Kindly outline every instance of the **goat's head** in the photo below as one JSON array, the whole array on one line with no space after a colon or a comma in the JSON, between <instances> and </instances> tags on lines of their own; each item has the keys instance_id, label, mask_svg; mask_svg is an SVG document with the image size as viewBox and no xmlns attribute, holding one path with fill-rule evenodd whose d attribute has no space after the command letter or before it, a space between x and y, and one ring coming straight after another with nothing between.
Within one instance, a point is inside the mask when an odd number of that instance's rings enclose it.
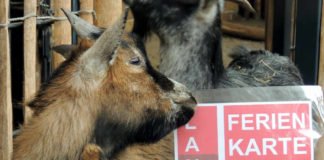
<instances>
[{"instance_id":1,"label":"goat's head","mask_svg":"<svg viewBox=\"0 0 324 160\"><path fill-rule=\"evenodd\" d=\"M65 66L74 66L72 67L67 67L71 72L70 79L66 81L70 86L69 88L81 93L85 93L85 96L92 97L91 102L96 103L91 105L97 108L99 117L95 131L95 137L100 139L95 142L104 147L105 143L123 145L140 142L144 143L155 142L178 127L188 122L194 113L194 108L196 101L187 88L181 84L164 76L160 73L153 69L146 56L144 45L140 39L132 34L124 33L124 26L127 12L115 25L105 30L97 40L93 33L102 32L93 26L95 30L87 28L80 33L80 26L83 30L86 25L77 25L84 22L84 21L67 11L65 11L72 25L81 36L96 39L91 47L82 53L75 53L65 62ZM108 139L106 143L106 137L116 137L113 139ZM37 102L30 104L35 107L37 107ZM63 69L63 72L68 72ZM40 94L39 99L42 99Z\"/></svg>"},{"instance_id":2,"label":"goat's head","mask_svg":"<svg viewBox=\"0 0 324 160\"><path fill-rule=\"evenodd\" d=\"M153 142L158 140L174 129L188 122L193 115L193 108L196 104L195 100L191 95L189 91L185 86L170 79L153 69L147 58L142 42L135 35L123 35L120 44L115 52L107 62L109 68L104 72L107 72L100 88L103 93L101 98L102 106L108 106L103 108L102 120L99 125L105 125L104 122L106 120L110 126L113 121L115 126L120 125L122 131L131 132L126 134L135 137L128 137L128 142ZM106 132L97 127L99 134ZM121 135L119 130L116 135Z\"/></svg>"}]
</instances>

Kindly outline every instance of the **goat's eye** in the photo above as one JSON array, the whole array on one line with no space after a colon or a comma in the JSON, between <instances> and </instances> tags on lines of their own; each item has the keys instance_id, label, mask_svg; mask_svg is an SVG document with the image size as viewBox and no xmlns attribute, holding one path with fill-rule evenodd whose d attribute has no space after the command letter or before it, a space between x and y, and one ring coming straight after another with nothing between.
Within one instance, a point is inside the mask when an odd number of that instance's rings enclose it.
<instances>
[{"instance_id":1,"label":"goat's eye","mask_svg":"<svg viewBox=\"0 0 324 160\"><path fill-rule=\"evenodd\" d=\"M141 64L141 61L139 57L135 57L131 58L131 59L129 63L133 65L137 65Z\"/></svg>"}]
</instances>

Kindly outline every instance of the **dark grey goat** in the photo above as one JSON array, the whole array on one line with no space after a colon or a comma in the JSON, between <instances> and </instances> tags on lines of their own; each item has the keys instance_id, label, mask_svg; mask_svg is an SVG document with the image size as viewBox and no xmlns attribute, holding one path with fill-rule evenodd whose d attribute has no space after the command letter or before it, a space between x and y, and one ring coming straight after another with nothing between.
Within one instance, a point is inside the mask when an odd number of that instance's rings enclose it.
<instances>
[{"instance_id":1,"label":"dark grey goat","mask_svg":"<svg viewBox=\"0 0 324 160\"><path fill-rule=\"evenodd\" d=\"M185 84L189 89L206 89L215 88L217 78L221 75L224 69L222 60L221 37L221 23L220 14L224 4L224 0L124 0L125 3L129 5L133 13L135 21L133 32L144 38L151 32L156 33L160 39L161 43L160 53L161 57L159 68L161 72L170 77ZM233 0L246 4L243 0Z\"/></svg>"},{"instance_id":2,"label":"dark grey goat","mask_svg":"<svg viewBox=\"0 0 324 160\"><path fill-rule=\"evenodd\" d=\"M272 86L299 85L303 84L299 71L289 59L266 51L249 51L243 47L239 47L232 55L233 61L229 67L224 71L221 46L221 28L220 13L225 0L191 0L187 1L183 0L124 0L124 2L130 6L134 15L135 23L133 31L134 32L144 38L151 32L157 33L161 41L161 54L160 71L168 76L185 84L190 88L195 90L217 88L225 88L256 86Z\"/></svg>"},{"instance_id":3,"label":"dark grey goat","mask_svg":"<svg viewBox=\"0 0 324 160\"><path fill-rule=\"evenodd\" d=\"M298 69L291 60L287 57L283 56L264 50L258 50L250 51L244 47L237 47L231 55L233 59L224 73L220 78L218 83L217 88L226 88L245 87L249 87L253 86L257 87L262 86L282 86L303 85L303 81L300 73Z\"/></svg>"}]
</instances>

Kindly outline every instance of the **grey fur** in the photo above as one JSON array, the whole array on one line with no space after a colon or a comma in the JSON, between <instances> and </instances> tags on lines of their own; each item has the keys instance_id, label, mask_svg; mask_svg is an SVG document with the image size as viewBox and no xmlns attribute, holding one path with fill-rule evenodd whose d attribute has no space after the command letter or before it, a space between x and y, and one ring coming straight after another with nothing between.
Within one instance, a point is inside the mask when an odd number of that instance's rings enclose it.
<instances>
[{"instance_id":1,"label":"grey fur","mask_svg":"<svg viewBox=\"0 0 324 160\"><path fill-rule=\"evenodd\" d=\"M147 1L132 0L129 4L135 16L135 21L134 32L144 36L151 32L157 33L161 41L161 56L160 71L170 77L187 85L190 89L199 90L203 89L222 88L244 87L253 86L275 86L302 85L303 83L299 70L287 57L283 57L263 50L257 51L249 51L243 47L238 47L232 55L233 61L231 65L224 71L222 59L221 42L221 27L220 14L224 1L222 0L196 0L197 4L191 3L197 8L190 12L184 12L186 7L180 7L169 2L156 0L157 1ZM239 2L249 8L246 0L231 0ZM175 13L183 13L181 17L174 16ZM138 14L145 10L146 15ZM163 8L163 5L168 6L168 9ZM244 63L240 66L236 63Z\"/></svg>"},{"instance_id":2,"label":"grey fur","mask_svg":"<svg viewBox=\"0 0 324 160\"><path fill-rule=\"evenodd\" d=\"M215 88L215 82L224 69L222 60L221 45L220 14L224 1L222 0L204 0L190 1L190 5L179 0L173 1L164 1L160 0L152 1L148 0L144 1L137 0L123 0L129 5L133 12L135 20L134 32L144 37L151 32L155 33L159 36L161 43L161 54L160 71L170 77L185 84L189 89L206 89Z\"/></svg>"},{"instance_id":3,"label":"grey fur","mask_svg":"<svg viewBox=\"0 0 324 160\"><path fill-rule=\"evenodd\" d=\"M244 87L248 87L255 86L253 87L266 86L284 86L303 85L303 81L300 73L298 69L291 60L287 57L283 56L263 50L250 51L246 48L242 47L237 47L233 52L231 56L233 60L220 79L217 88L227 88Z\"/></svg>"}]
</instances>

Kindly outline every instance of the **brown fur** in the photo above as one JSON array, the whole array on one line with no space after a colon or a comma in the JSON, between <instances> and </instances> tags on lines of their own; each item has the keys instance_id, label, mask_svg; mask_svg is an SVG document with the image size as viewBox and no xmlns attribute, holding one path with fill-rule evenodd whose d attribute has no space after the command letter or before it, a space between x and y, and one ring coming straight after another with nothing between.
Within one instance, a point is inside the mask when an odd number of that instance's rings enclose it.
<instances>
[{"instance_id":1,"label":"brown fur","mask_svg":"<svg viewBox=\"0 0 324 160\"><path fill-rule=\"evenodd\" d=\"M66 76L62 76L62 78L57 78L50 83L54 83L52 84L43 84L37 94L35 99L25 106L29 106L32 110L34 115L36 116L43 111L45 107L46 107L56 99L52 98L58 96L55 94L62 92L61 90L66 88L61 88L56 85L57 84L65 84L66 79L70 78ZM65 53L61 53L61 54L66 56L68 60L66 61L72 61L73 64L78 62L73 62L78 57L84 52L92 46L94 42L90 40L86 39L82 39L76 46L72 45L71 46L70 50L62 51ZM73 71L72 69L71 71L66 73L62 73L62 75L68 75L74 72ZM66 66L67 62L66 62L58 69L64 69L65 65ZM58 72L60 71L55 71Z\"/></svg>"},{"instance_id":2,"label":"brown fur","mask_svg":"<svg viewBox=\"0 0 324 160\"><path fill-rule=\"evenodd\" d=\"M126 11L121 20L107 30L94 42L84 41L77 47L66 47L72 49L67 55L68 59L57 69L50 81L43 85L30 105L35 113L29 124L24 124L21 133L14 141L13 159L17 160L52 159L67 159L71 160L82 159L116 159L116 155L129 145L135 145L139 143L153 143L164 137L174 129L188 122L193 115L196 102L186 87L168 78L154 70L147 59L143 43L134 36L129 34L122 34L127 16Z\"/></svg>"},{"instance_id":3,"label":"brown fur","mask_svg":"<svg viewBox=\"0 0 324 160\"><path fill-rule=\"evenodd\" d=\"M128 147L123 151L118 154L116 160L174 160L174 152L173 147L174 149L173 133L172 133L162 139L158 142L153 144L145 145L136 145ZM102 160L100 159L83 159L86 160Z\"/></svg>"},{"instance_id":4,"label":"brown fur","mask_svg":"<svg viewBox=\"0 0 324 160\"><path fill-rule=\"evenodd\" d=\"M97 94L83 94L88 92L85 92L81 89L79 90L73 87L71 80L72 73L76 71L77 60L72 60L67 66L61 65L62 73L58 73L57 77L51 80L49 84L41 88L44 88L38 92L38 97L31 102L43 107L38 111L42 110L42 113L31 119L30 123L26 125L22 128L22 133L14 141L14 148L13 159L49 159L53 157L57 159L76 159L80 153L80 147L82 148L90 139L91 133L99 110L96 99L99 99ZM43 154L39 154L38 151L42 150L46 147ZM76 119L72 117L84 117L81 119ZM84 104L89 104L89 106L84 106ZM66 136L61 135L70 135L70 137ZM60 157L60 155L64 155L64 157ZM74 146L73 149L69 147ZM86 89L91 89L87 87Z\"/></svg>"},{"instance_id":5,"label":"brown fur","mask_svg":"<svg viewBox=\"0 0 324 160\"><path fill-rule=\"evenodd\" d=\"M107 60L107 64L99 64L87 61L92 59L91 55L78 53L62 64L51 80L46 84L42 86L36 97L30 104L35 109L36 113L29 123L24 125L21 133L14 141L14 146L13 159L18 160L22 159L26 160L45 159L62 159L77 160L82 155L83 159L96 157L96 153L101 153L100 148L109 156L113 156L113 146L90 147L90 150L87 144L93 143L97 122L103 120L98 117L104 116L105 120L115 124L124 124L125 128L132 131L137 129L136 127L146 120L147 112L153 111L160 114L151 115L165 116L171 120L174 106L173 99L179 97L171 97L179 91L173 91L167 92L162 89L147 71L148 62L136 66L129 64L129 60L134 57L139 57L144 63L146 59L138 48L133 44L137 44L128 35L124 35L123 41L131 47L120 46L112 58L112 60ZM192 96L182 98L185 106L193 107L196 103ZM96 61L105 61L100 56ZM93 69L91 65L95 65Z\"/></svg>"},{"instance_id":6,"label":"brown fur","mask_svg":"<svg viewBox=\"0 0 324 160\"><path fill-rule=\"evenodd\" d=\"M118 154L114 160L145 160L143 159L150 160L173 160L174 158L174 154L173 147L174 149L173 137L173 133L172 133L167 136L156 143L143 145L139 144L127 147L127 148ZM89 148L92 148L83 150L82 155L82 160L106 160L102 157L100 157L102 150L99 146L91 144L89 144Z\"/></svg>"},{"instance_id":7,"label":"brown fur","mask_svg":"<svg viewBox=\"0 0 324 160\"><path fill-rule=\"evenodd\" d=\"M173 134L171 133L160 141L154 144L138 145L134 145L126 148L126 149L116 156L116 160L124 160L128 159L137 160L149 159L160 160L172 160L174 155L173 148ZM106 159L101 156L103 150L98 146L94 144L88 144L83 151L81 159L84 160L102 160ZM91 47L93 42L89 40L83 39L78 46L73 49L75 50L69 51L72 55L77 53L81 51L84 51ZM119 75L129 74L129 72L137 72L133 70L127 70L127 68L121 67L114 67L111 73L118 76L118 73L123 73ZM126 84L133 81L128 79L129 82L125 82L128 81L119 77L115 79L118 84L117 86L125 86L118 83L122 83ZM122 58L126 59L123 54L117 58L117 63L122 62ZM146 94L148 95L157 93L158 92L153 92ZM106 79L109 80L113 77L112 76ZM128 40L130 44L134 42ZM121 50L121 53L125 52L125 50ZM122 97L115 98L117 99L124 98ZM125 39L129 38L124 36ZM124 82L120 82L121 79ZM141 84L145 86L145 83ZM123 66L121 65L115 65L118 66ZM164 103L168 103L167 101ZM37 110L37 106L35 109ZM141 86L140 84L137 85ZM143 82L138 82L141 83Z\"/></svg>"}]
</instances>

